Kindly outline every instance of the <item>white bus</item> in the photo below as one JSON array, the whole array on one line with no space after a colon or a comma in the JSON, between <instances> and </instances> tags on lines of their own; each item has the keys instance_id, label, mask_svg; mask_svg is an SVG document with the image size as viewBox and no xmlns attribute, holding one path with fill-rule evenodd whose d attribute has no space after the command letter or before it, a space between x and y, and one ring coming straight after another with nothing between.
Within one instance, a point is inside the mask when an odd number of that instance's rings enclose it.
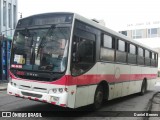
<instances>
[{"instance_id":1,"label":"white bus","mask_svg":"<svg viewBox=\"0 0 160 120\"><path fill-rule=\"evenodd\" d=\"M94 109L100 108L104 100L110 100L136 93L144 94L147 90L151 90L156 83L158 59L158 53L151 49L133 40L132 40L121 34L113 31L93 21L74 13L46 13L32 16L19 20L14 35L11 53L11 64L9 72L10 74L10 81L8 85L7 93L11 95L32 100L45 102L64 107L75 108L92 104Z\"/></svg>"}]
</instances>

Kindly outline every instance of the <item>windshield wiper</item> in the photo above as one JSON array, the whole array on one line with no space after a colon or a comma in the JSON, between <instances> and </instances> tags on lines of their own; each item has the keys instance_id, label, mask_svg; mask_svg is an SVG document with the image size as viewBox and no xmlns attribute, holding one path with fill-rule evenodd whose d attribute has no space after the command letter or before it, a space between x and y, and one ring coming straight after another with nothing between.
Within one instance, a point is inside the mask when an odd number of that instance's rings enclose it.
<instances>
[{"instance_id":1,"label":"windshield wiper","mask_svg":"<svg viewBox=\"0 0 160 120\"><path fill-rule=\"evenodd\" d=\"M42 39L40 42L39 46L38 47L38 52L39 54L39 49L45 45L42 44L46 42L46 37L49 33L50 31L56 28L56 25L54 24L52 25L51 26L48 30L46 34Z\"/></svg>"}]
</instances>

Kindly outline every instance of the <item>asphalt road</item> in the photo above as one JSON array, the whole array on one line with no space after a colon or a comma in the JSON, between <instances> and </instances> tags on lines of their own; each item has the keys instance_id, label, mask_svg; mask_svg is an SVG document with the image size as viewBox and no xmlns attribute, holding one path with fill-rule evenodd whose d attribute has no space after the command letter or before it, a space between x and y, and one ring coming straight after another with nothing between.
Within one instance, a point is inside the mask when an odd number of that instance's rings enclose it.
<instances>
[{"instance_id":1,"label":"asphalt road","mask_svg":"<svg viewBox=\"0 0 160 120\"><path fill-rule=\"evenodd\" d=\"M78 111L86 111L84 112L78 112L78 117L63 117L64 116L66 115L66 112L61 113L57 114L58 113L57 111L70 111L71 109L62 108L60 107L54 106L50 104L33 101L27 99L17 98L13 96L10 96L6 94L6 91L1 91L0 94L0 111L19 111L23 112L28 111L38 111L56 111L53 115L55 117L43 118L35 118L33 119L40 120L45 120L43 119L50 120L55 120L60 119L64 120L69 119L79 120L84 119L91 120L89 119L95 120L99 119L104 120L143 120L147 118L141 117L121 117L124 113L124 116L130 113L127 112L130 111L147 111L150 106L150 104L149 104L152 97L156 92L157 91L149 91L143 96L138 95L140 94L134 94L126 97L120 98L113 100L105 102L103 106L98 112L92 111L88 111L89 108L90 110L90 106L84 107L75 110ZM19 118L0 118L0 120L14 120L21 119L23 118ZM112 116L114 117L106 117L106 114L111 114L104 111L113 111ZM24 120L29 120L34 118L24 118L22 119ZM75 112L70 112L73 113L73 116L74 116L74 113ZM95 117L95 116L99 116L100 117ZM121 113L118 112L121 111Z\"/></svg>"}]
</instances>

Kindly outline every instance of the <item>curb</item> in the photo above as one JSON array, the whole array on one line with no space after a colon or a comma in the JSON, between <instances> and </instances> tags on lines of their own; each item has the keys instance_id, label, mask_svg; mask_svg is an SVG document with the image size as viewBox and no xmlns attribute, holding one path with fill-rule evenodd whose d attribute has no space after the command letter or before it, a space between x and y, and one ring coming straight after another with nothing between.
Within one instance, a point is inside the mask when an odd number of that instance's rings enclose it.
<instances>
[{"instance_id":1,"label":"curb","mask_svg":"<svg viewBox=\"0 0 160 120\"><path fill-rule=\"evenodd\" d=\"M3 88L1 89L0 87L0 91L4 91L8 89L7 88Z\"/></svg>"},{"instance_id":2,"label":"curb","mask_svg":"<svg viewBox=\"0 0 160 120\"><path fill-rule=\"evenodd\" d=\"M4 91L7 90L8 83L2 83L0 86L0 91Z\"/></svg>"}]
</instances>

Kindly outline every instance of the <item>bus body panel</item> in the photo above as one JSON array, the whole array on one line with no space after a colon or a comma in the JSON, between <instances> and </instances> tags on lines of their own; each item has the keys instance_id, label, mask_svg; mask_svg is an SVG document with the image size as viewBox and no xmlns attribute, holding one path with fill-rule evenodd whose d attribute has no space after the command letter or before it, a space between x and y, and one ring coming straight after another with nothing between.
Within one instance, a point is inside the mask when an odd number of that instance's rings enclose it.
<instances>
[{"instance_id":1,"label":"bus body panel","mask_svg":"<svg viewBox=\"0 0 160 120\"><path fill-rule=\"evenodd\" d=\"M120 96L127 96L129 93L129 89L130 81L128 82L123 82L122 85L123 89L122 90L122 95Z\"/></svg>"},{"instance_id":2,"label":"bus body panel","mask_svg":"<svg viewBox=\"0 0 160 120\"><path fill-rule=\"evenodd\" d=\"M75 108L75 104L76 100L75 97L77 93L77 86L75 85L70 85L72 86L67 86L68 90L67 104L67 107L71 108Z\"/></svg>"},{"instance_id":3,"label":"bus body panel","mask_svg":"<svg viewBox=\"0 0 160 120\"><path fill-rule=\"evenodd\" d=\"M52 92L46 93L48 92L42 93L44 92L39 92L32 90L19 89L19 88L12 85L10 84L12 83L8 83L8 87L7 92L8 94L13 95L15 96L24 98L33 100L38 101L50 103L52 104L61 106L66 107L67 105L67 98L68 94L65 92L57 94L56 94ZM52 88L57 88L60 86L54 85L52 85Z\"/></svg>"},{"instance_id":4,"label":"bus body panel","mask_svg":"<svg viewBox=\"0 0 160 120\"><path fill-rule=\"evenodd\" d=\"M89 85L87 86L83 86L77 87L76 97L75 104L75 108L82 107L80 106L85 106L93 103L94 101L94 97L95 91L97 87L97 85Z\"/></svg>"}]
</instances>

